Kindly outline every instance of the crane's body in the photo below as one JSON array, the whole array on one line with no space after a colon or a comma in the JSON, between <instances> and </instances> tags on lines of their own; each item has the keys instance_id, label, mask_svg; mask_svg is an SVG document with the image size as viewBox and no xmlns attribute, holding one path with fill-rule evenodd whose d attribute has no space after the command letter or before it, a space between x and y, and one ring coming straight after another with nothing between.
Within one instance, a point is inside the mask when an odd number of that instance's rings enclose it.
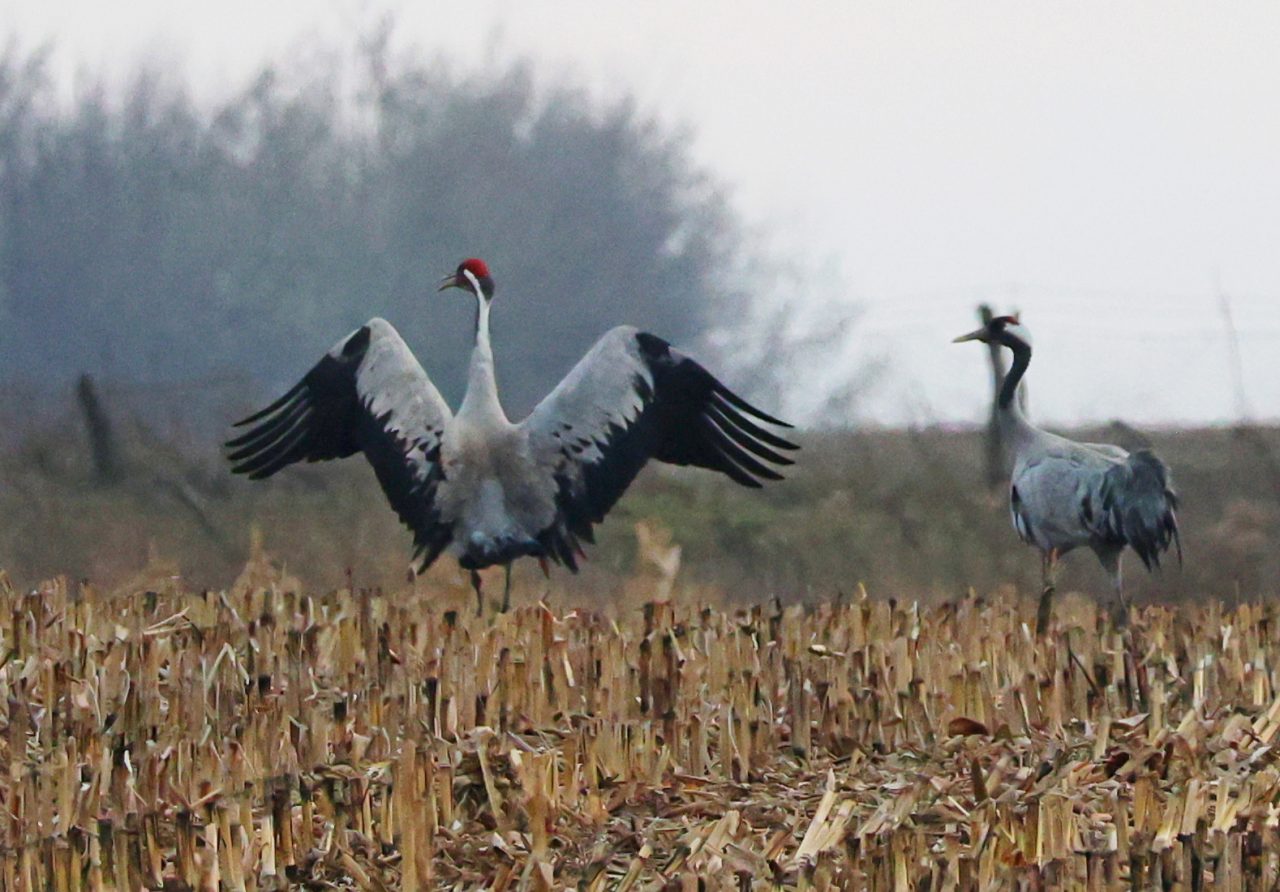
<instances>
[{"instance_id":1,"label":"crane's body","mask_svg":"<svg viewBox=\"0 0 1280 892\"><path fill-rule=\"evenodd\" d=\"M1160 556L1173 546L1182 560L1176 513L1178 502L1165 464L1148 449L1132 453L1112 444L1080 443L1035 427L1025 416L1016 394L1031 360L1030 334L1012 317L997 317L979 330L957 338L956 342L972 340L1001 345L1013 351L1014 361L997 394L996 412L1000 433L1012 459L1010 482L1010 512L1017 535L1042 553L1043 587L1036 630L1043 635L1048 626L1057 560L1075 548L1090 547L1112 580L1118 621L1127 615L1120 556L1130 546L1149 570L1159 566Z\"/></svg>"},{"instance_id":2,"label":"crane's body","mask_svg":"<svg viewBox=\"0 0 1280 892\"><path fill-rule=\"evenodd\" d=\"M523 471L530 465L527 435L514 425L467 427L461 415L446 433L441 450L442 471L445 479L436 498L442 517L452 519L451 541L447 549L465 569L478 569L540 552L536 534L552 522L555 512L554 495L544 487L537 487Z\"/></svg>"},{"instance_id":3,"label":"crane's body","mask_svg":"<svg viewBox=\"0 0 1280 892\"><path fill-rule=\"evenodd\" d=\"M469 571L480 603L479 568L507 566L524 555L576 568L582 541L592 542L592 531L649 459L719 470L744 486L760 487L760 479L781 479L773 465L792 464L781 452L797 447L756 424L786 425L744 402L697 363L655 336L625 325L610 330L525 420L512 423L500 405L489 333L489 315L494 286L483 261L466 260L441 287L470 290L477 302L476 330L466 393L455 416L392 325L376 317L339 342L296 386L274 403L237 424L253 428L228 443L233 470L257 480L296 462L338 458L364 452L393 508L412 533L422 569L447 552Z\"/></svg>"}]
</instances>

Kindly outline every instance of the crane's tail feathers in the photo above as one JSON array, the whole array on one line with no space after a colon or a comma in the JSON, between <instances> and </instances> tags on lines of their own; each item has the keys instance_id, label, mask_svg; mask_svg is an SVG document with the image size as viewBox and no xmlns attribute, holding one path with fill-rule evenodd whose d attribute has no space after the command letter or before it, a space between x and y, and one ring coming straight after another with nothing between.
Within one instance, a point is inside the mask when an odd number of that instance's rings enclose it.
<instances>
[{"instance_id":1,"label":"crane's tail feathers","mask_svg":"<svg viewBox=\"0 0 1280 892\"><path fill-rule=\"evenodd\" d=\"M566 567L572 572L578 572L577 555L585 556L577 535L574 531L561 527L553 526L543 531L538 540L544 551L544 556L540 556L540 561L548 559Z\"/></svg>"},{"instance_id":2,"label":"crane's tail feathers","mask_svg":"<svg viewBox=\"0 0 1280 892\"><path fill-rule=\"evenodd\" d=\"M448 542L442 540L430 541L422 541L415 535L415 545L413 561L418 562L417 574L421 575L431 566L443 551Z\"/></svg>"},{"instance_id":3,"label":"crane's tail feathers","mask_svg":"<svg viewBox=\"0 0 1280 892\"><path fill-rule=\"evenodd\" d=\"M1167 466L1151 451L1143 449L1133 452L1125 462L1109 469L1104 477L1101 492L1105 535L1109 540L1130 545L1148 570L1159 568L1161 556L1173 546L1181 566L1182 548L1176 513L1180 501L1172 487Z\"/></svg>"}]
</instances>

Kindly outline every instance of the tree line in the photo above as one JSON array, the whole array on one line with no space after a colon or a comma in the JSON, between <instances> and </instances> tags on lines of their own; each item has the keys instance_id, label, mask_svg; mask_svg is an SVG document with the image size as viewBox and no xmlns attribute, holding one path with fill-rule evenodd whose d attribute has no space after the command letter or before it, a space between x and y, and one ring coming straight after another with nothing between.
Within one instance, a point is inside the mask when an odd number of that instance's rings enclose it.
<instances>
[{"instance_id":1,"label":"tree line","mask_svg":"<svg viewBox=\"0 0 1280 892\"><path fill-rule=\"evenodd\" d=\"M465 256L484 256L498 281L494 322L501 382L511 413L529 409L608 326L634 322L676 343L712 350L711 328L747 318L748 296L733 273L749 264L747 241L721 187L691 160L687 135L661 127L624 100L602 106L569 87L538 90L529 67L521 62L487 78L460 76L443 63L389 62L383 49L370 50L355 90L328 73L264 68L250 86L209 107L193 100L189 87L157 72L140 71L121 88L84 90L70 105L55 103L46 58L11 45L0 52L0 373L9 384L69 387L81 372L138 382L193 381L233 373L251 385L245 402L297 377L337 339L372 315L383 315L400 328L446 396L456 399L463 386L473 311L464 301L434 292L434 282Z\"/></svg>"}]
</instances>

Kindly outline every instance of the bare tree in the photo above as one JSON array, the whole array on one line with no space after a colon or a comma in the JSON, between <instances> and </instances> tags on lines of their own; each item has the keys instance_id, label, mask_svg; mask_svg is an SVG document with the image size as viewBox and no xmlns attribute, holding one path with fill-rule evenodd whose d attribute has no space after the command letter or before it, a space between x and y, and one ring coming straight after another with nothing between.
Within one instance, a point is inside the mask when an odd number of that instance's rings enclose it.
<instances>
[{"instance_id":1,"label":"bare tree","mask_svg":"<svg viewBox=\"0 0 1280 892\"><path fill-rule=\"evenodd\" d=\"M84 373L79 378L77 386L77 398L84 421L94 473L94 481L101 485L113 484L121 480L122 474L118 448L112 424L102 405L92 375Z\"/></svg>"}]
</instances>

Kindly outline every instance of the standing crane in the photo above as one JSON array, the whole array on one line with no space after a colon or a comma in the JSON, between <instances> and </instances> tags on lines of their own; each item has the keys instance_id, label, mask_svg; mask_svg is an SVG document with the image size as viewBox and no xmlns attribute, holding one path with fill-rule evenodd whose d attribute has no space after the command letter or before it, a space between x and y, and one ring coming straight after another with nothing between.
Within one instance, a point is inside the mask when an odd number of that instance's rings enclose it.
<instances>
[{"instance_id":1,"label":"standing crane","mask_svg":"<svg viewBox=\"0 0 1280 892\"><path fill-rule=\"evenodd\" d=\"M699 364L656 336L625 325L607 332L523 422L510 422L499 401L489 323L496 285L484 261L471 257L441 281L439 290L459 288L472 294L477 311L466 393L455 416L395 328L376 317L337 343L293 388L268 406L235 424L250 429L227 443L232 470L256 480L269 477L292 463L344 458L363 451L393 509L412 533L421 571L448 550L469 573L480 613L484 608L479 569L502 564L506 569L503 610L509 607L511 563L522 556L537 557L545 574L550 560L576 571L582 541L593 542L592 525L600 523L649 459L715 470L748 488L783 476L773 467L793 464L782 452L799 448L759 424L791 427L739 398Z\"/></svg>"},{"instance_id":2,"label":"standing crane","mask_svg":"<svg viewBox=\"0 0 1280 892\"><path fill-rule=\"evenodd\" d=\"M1037 634L1045 635L1050 619L1058 561L1066 553L1083 545L1091 548L1110 577L1115 594L1113 610L1118 626L1127 620L1128 608L1123 589L1121 558L1125 547L1132 547L1149 571L1159 566L1161 555L1175 546L1180 564L1183 557L1176 513L1178 502L1166 464L1148 449L1130 453L1116 445L1081 443L1042 430L1029 423L1016 397L1020 383L1029 366L1032 353L1030 334L1015 316L999 316L973 332L954 338L954 342L978 341L1007 347L1013 354L1013 364L996 396L997 419L1013 464L1010 491L1012 522L1020 538L1041 551L1043 587L1037 614Z\"/></svg>"}]
</instances>

